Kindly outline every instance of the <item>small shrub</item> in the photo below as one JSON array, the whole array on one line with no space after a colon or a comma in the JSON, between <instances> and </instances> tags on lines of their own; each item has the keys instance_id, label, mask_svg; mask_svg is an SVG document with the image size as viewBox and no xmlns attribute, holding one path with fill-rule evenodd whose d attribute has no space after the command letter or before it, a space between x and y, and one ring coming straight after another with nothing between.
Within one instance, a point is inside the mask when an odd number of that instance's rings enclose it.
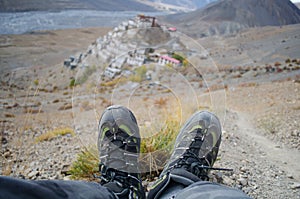
<instances>
[{"instance_id":1,"label":"small shrub","mask_svg":"<svg viewBox=\"0 0 300 199\"><path fill-rule=\"evenodd\" d=\"M141 82L146 79L146 77L147 69L145 65L142 66L135 69L135 74L129 77L129 80L133 82Z\"/></svg>"},{"instance_id":2,"label":"small shrub","mask_svg":"<svg viewBox=\"0 0 300 199\"><path fill-rule=\"evenodd\" d=\"M243 76L240 74L236 74L238 75L234 75L233 78L241 78Z\"/></svg>"},{"instance_id":3,"label":"small shrub","mask_svg":"<svg viewBox=\"0 0 300 199\"><path fill-rule=\"evenodd\" d=\"M276 67L281 66L281 63L279 62L275 62L274 65Z\"/></svg>"},{"instance_id":4,"label":"small shrub","mask_svg":"<svg viewBox=\"0 0 300 199\"><path fill-rule=\"evenodd\" d=\"M69 87L71 87L71 88L75 86L75 79L73 78L70 80Z\"/></svg>"},{"instance_id":5,"label":"small shrub","mask_svg":"<svg viewBox=\"0 0 300 199\"><path fill-rule=\"evenodd\" d=\"M159 171L162 170L165 164L169 158L173 149L176 137L180 130L181 115L179 111L173 115L168 115L163 126L153 136L142 139L141 146L141 152L142 154L140 158L141 166L141 170L149 171L152 177L159 175ZM157 126L155 123L151 125ZM154 133L156 132L151 132Z\"/></svg>"},{"instance_id":6,"label":"small shrub","mask_svg":"<svg viewBox=\"0 0 300 199\"><path fill-rule=\"evenodd\" d=\"M257 83L253 82L249 82L247 83L243 83L239 84L239 87L254 87L258 85Z\"/></svg>"},{"instance_id":7,"label":"small shrub","mask_svg":"<svg viewBox=\"0 0 300 199\"><path fill-rule=\"evenodd\" d=\"M59 90L58 89L58 86L53 86L52 90L55 91Z\"/></svg>"},{"instance_id":8,"label":"small shrub","mask_svg":"<svg viewBox=\"0 0 300 199\"><path fill-rule=\"evenodd\" d=\"M55 99L55 101L54 99L52 103L57 103L61 100L58 99Z\"/></svg>"},{"instance_id":9,"label":"small shrub","mask_svg":"<svg viewBox=\"0 0 300 199\"><path fill-rule=\"evenodd\" d=\"M291 63L291 60L289 58L285 60L285 63Z\"/></svg>"},{"instance_id":10,"label":"small shrub","mask_svg":"<svg viewBox=\"0 0 300 199\"><path fill-rule=\"evenodd\" d=\"M69 128L59 128L52 131L49 131L37 137L35 140L37 142L52 140L54 138L58 136L63 136L69 134L73 136L75 135L75 133L73 129Z\"/></svg>"},{"instance_id":11,"label":"small shrub","mask_svg":"<svg viewBox=\"0 0 300 199\"><path fill-rule=\"evenodd\" d=\"M148 101L149 97L145 97L144 96L143 101Z\"/></svg>"},{"instance_id":12,"label":"small shrub","mask_svg":"<svg viewBox=\"0 0 300 199\"><path fill-rule=\"evenodd\" d=\"M163 97L159 98L158 100L155 100L154 104L160 107L166 106L168 99L166 98L161 98Z\"/></svg>"},{"instance_id":13,"label":"small shrub","mask_svg":"<svg viewBox=\"0 0 300 199\"><path fill-rule=\"evenodd\" d=\"M100 85L103 87L113 87L118 84L123 83L127 81L127 79L123 77L118 77L120 78L116 78L110 81L106 82L102 82Z\"/></svg>"},{"instance_id":14,"label":"small shrub","mask_svg":"<svg viewBox=\"0 0 300 199\"><path fill-rule=\"evenodd\" d=\"M138 82L139 83L143 81L141 80L143 80L141 76L134 74L136 75L131 75L129 78L130 81L134 82Z\"/></svg>"},{"instance_id":15,"label":"small shrub","mask_svg":"<svg viewBox=\"0 0 300 199\"><path fill-rule=\"evenodd\" d=\"M170 68L174 67L173 66L171 63L167 63L166 66Z\"/></svg>"},{"instance_id":16,"label":"small shrub","mask_svg":"<svg viewBox=\"0 0 300 199\"><path fill-rule=\"evenodd\" d=\"M72 104L71 103L67 103L67 104L62 105L64 106L59 107L58 111L59 110L67 110L72 109Z\"/></svg>"},{"instance_id":17,"label":"small shrub","mask_svg":"<svg viewBox=\"0 0 300 199\"><path fill-rule=\"evenodd\" d=\"M98 172L99 159L98 154L97 147L94 145L88 148L84 148L77 156L76 160L73 162L69 172L70 175L71 173L71 179L78 180L86 180L91 181L96 180L93 175Z\"/></svg>"},{"instance_id":18,"label":"small shrub","mask_svg":"<svg viewBox=\"0 0 300 199\"><path fill-rule=\"evenodd\" d=\"M39 84L39 80L37 79L36 78L33 82L35 86L38 86Z\"/></svg>"},{"instance_id":19,"label":"small shrub","mask_svg":"<svg viewBox=\"0 0 300 199\"><path fill-rule=\"evenodd\" d=\"M216 84L212 85L208 88L210 92L218 90L224 89L224 85L220 84Z\"/></svg>"},{"instance_id":20,"label":"small shrub","mask_svg":"<svg viewBox=\"0 0 300 199\"><path fill-rule=\"evenodd\" d=\"M187 67L189 64L189 62L186 58L182 63L184 67Z\"/></svg>"},{"instance_id":21,"label":"small shrub","mask_svg":"<svg viewBox=\"0 0 300 199\"><path fill-rule=\"evenodd\" d=\"M185 59L184 57L178 54L174 53L172 56L172 58L179 60L182 64Z\"/></svg>"},{"instance_id":22,"label":"small shrub","mask_svg":"<svg viewBox=\"0 0 300 199\"><path fill-rule=\"evenodd\" d=\"M168 159L173 149L174 143L177 136L180 130L181 113L178 109L174 114L166 114L166 119L164 125L156 132L150 132L155 133L153 136L141 139L141 150L140 163L142 171L153 171L155 176L154 177L159 175L158 170L161 170ZM93 175L98 173L99 158L97 148L94 144L91 147L83 149L77 156L76 160L73 163L69 172L71 174L71 178L77 180L87 180L94 181L96 180ZM153 126L157 126L157 124L152 124ZM144 135L148 133L143 131ZM146 128L149 129L154 129L152 128Z\"/></svg>"},{"instance_id":23,"label":"small shrub","mask_svg":"<svg viewBox=\"0 0 300 199\"><path fill-rule=\"evenodd\" d=\"M4 116L8 118L15 118L15 115L11 113L5 113Z\"/></svg>"}]
</instances>

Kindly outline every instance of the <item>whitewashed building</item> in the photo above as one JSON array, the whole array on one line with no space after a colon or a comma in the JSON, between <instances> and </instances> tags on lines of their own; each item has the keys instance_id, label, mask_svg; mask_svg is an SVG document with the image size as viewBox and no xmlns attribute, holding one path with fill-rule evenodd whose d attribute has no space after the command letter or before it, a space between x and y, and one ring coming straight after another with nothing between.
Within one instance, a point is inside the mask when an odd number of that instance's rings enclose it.
<instances>
[{"instance_id":1,"label":"whitewashed building","mask_svg":"<svg viewBox=\"0 0 300 199\"><path fill-rule=\"evenodd\" d=\"M162 57L161 55L158 61L159 64L161 65L165 65L169 64L173 66L178 66L180 65L180 61L174 58L164 55Z\"/></svg>"},{"instance_id":2,"label":"whitewashed building","mask_svg":"<svg viewBox=\"0 0 300 199\"><path fill-rule=\"evenodd\" d=\"M117 75L121 74L122 71L119 69L115 68L107 67L104 72L104 74L107 78L108 77L112 79L113 78Z\"/></svg>"},{"instance_id":3,"label":"whitewashed building","mask_svg":"<svg viewBox=\"0 0 300 199\"><path fill-rule=\"evenodd\" d=\"M110 65L111 68L121 69L126 61L126 57L118 57L117 59L113 60L111 64Z\"/></svg>"},{"instance_id":4,"label":"whitewashed building","mask_svg":"<svg viewBox=\"0 0 300 199\"><path fill-rule=\"evenodd\" d=\"M129 52L128 55L127 60L127 64L135 66L142 66L144 64L147 57L146 58L146 53L144 49L142 50L134 50L133 52Z\"/></svg>"}]
</instances>

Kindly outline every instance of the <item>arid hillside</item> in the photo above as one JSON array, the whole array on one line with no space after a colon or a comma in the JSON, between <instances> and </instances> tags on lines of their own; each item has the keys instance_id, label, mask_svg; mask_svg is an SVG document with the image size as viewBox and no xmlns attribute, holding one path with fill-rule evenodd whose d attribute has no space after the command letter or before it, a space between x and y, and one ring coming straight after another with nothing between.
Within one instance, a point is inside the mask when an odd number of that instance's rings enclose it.
<instances>
[{"instance_id":1,"label":"arid hillside","mask_svg":"<svg viewBox=\"0 0 300 199\"><path fill-rule=\"evenodd\" d=\"M293 3L288 0L242 0L238 1L230 0L223 0L211 4L203 9L199 9L193 12L181 14L170 15L164 18L168 23L172 23L176 26L180 27L182 31L189 35L196 37L202 37L214 35L227 35L235 33L250 27L267 26L279 26L300 23L300 10Z\"/></svg>"}]
</instances>

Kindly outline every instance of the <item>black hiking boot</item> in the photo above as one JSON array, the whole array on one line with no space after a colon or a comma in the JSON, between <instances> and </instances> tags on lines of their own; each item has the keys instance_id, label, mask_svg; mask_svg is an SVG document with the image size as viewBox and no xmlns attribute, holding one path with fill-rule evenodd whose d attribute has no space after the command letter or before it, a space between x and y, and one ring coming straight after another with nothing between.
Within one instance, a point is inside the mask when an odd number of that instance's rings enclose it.
<instances>
[{"instance_id":1,"label":"black hiking boot","mask_svg":"<svg viewBox=\"0 0 300 199\"><path fill-rule=\"evenodd\" d=\"M132 198L136 199L145 198L145 194L138 168L138 161L140 150L140 137L139 130L136 119L132 112L128 109L122 106L111 106L105 110L101 117L99 124L98 147L100 158L100 163L99 168L101 175L101 184L115 193L120 198Z\"/></svg>"},{"instance_id":2,"label":"black hiking boot","mask_svg":"<svg viewBox=\"0 0 300 199\"><path fill-rule=\"evenodd\" d=\"M174 150L167 164L161 174L159 179L155 182L150 191L148 197L149 199L162 197L160 196L174 197L173 193L168 194L169 190L174 189L174 185L178 187L177 189L181 189L195 182L202 180L209 180L208 175L209 170L211 169L216 159L221 141L221 126L217 117L209 112L204 111L195 113L184 125L176 139Z\"/></svg>"}]
</instances>

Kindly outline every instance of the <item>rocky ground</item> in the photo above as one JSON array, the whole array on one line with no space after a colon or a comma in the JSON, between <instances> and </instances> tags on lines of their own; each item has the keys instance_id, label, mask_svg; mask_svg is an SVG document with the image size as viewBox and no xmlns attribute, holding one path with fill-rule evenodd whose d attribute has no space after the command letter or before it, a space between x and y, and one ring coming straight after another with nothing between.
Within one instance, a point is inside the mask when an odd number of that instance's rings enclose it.
<instances>
[{"instance_id":1,"label":"rocky ground","mask_svg":"<svg viewBox=\"0 0 300 199\"><path fill-rule=\"evenodd\" d=\"M53 31L40 35L1 36L1 61L1 68L13 67L15 58L29 65L33 57L46 65L38 64L15 70L5 70L1 75L1 134L2 154L1 174L22 177L29 179L69 179L67 172L78 154L83 148L94 144L97 136L97 122L102 111L111 104L121 104L129 106L137 116L140 125L143 129L154 121L159 110L174 111L174 107L179 107L177 98L182 102L180 106L185 118L196 109L206 109L219 112L223 127L223 140L220 151L220 160L216 162L216 167L232 168L234 172L213 172L213 180L241 189L254 198L300 198L299 154L300 144L299 117L300 97L299 66L300 58L291 50L291 54L285 52L281 59L275 61L256 56L255 59L267 64L249 62L244 68L229 63L235 44L229 45L234 38L213 38L214 41L202 40L202 44L216 61L219 68L219 73L205 73L206 86L204 81L195 75L195 71L191 69L176 71L168 69L160 70L160 85L151 87L147 81L137 82L126 81L112 86L98 79L103 69L102 65L83 85L70 88L70 81L81 71L71 71L63 67L62 61L76 50L84 52L91 43L108 31L107 29L66 31ZM273 46L260 37L255 40L265 44L261 50L276 48L278 40L282 42L286 35L281 32L295 34L295 27L287 27L279 33L265 30L263 34L275 39ZM75 135L68 133L49 140L38 141L39 136L58 128L62 129L69 128L74 129ZM248 46L255 37L254 29L242 35L246 45L245 52L249 55L261 47L259 45L252 48ZM33 43L27 43L25 50L23 37L30 37ZM291 38L290 45L299 46L299 40ZM72 42L79 35L81 39L79 45ZM226 100L219 106L221 100L213 101L220 96ZM55 59L40 59L49 55ZM226 65L221 66L225 58L228 58ZM37 50L33 44L37 44L42 50ZM71 40L66 40L65 33ZM215 48L216 42L221 45ZM280 55L282 50L275 51ZM197 94L192 98L194 90ZM245 61L235 56L237 60ZM185 85L185 79L190 83ZM182 73L185 78L181 81ZM48 37L47 43L44 37Z\"/></svg>"}]
</instances>

